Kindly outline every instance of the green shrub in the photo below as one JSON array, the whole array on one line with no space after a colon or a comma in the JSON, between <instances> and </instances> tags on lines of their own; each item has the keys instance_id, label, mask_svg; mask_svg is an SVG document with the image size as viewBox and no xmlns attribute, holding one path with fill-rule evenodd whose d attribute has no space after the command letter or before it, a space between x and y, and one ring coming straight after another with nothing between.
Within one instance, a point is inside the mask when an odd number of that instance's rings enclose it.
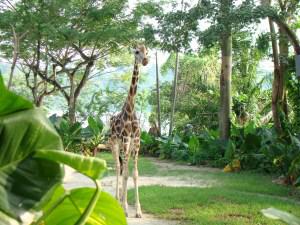
<instances>
[{"instance_id":1,"label":"green shrub","mask_svg":"<svg viewBox=\"0 0 300 225\"><path fill-rule=\"evenodd\" d=\"M241 165L241 169L246 170L253 170L280 175L284 175L286 183L300 185L300 142L297 136L287 132L278 137L273 128L267 127L258 127L254 122L250 122L242 127L232 125L231 139L228 142L220 141L217 130L205 130L198 134L190 133L187 136L186 132L174 134L173 136L156 138L144 132L142 134L142 145L141 149L142 153L154 156L158 156L164 159L171 159L188 162L194 165L208 165L222 168L235 160L239 160Z\"/></svg>"},{"instance_id":2,"label":"green shrub","mask_svg":"<svg viewBox=\"0 0 300 225\"><path fill-rule=\"evenodd\" d=\"M52 123L61 137L63 142L64 148L67 151L77 153L83 153L87 155L92 155L98 145L105 142L105 138L104 125L102 121L98 118L88 117L88 127L83 127L81 122L76 122L72 124L67 117L60 117L55 114L51 116L50 115L49 119Z\"/></svg>"},{"instance_id":3,"label":"green shrub","mask_svg":"<svg viewBox=\"0 0 300 225\"><path fill-rule=\"evenodd\" d=\"M188 160L189 156L188 149L188 144L182 141L182 139L179 135L175 134L174 136L166 137L162 137L157 139L159 143L159 147L160 157L164 159L186 160Z\"/></svg>"},{"instance_id":4,"label":"green shrub","mask_svg":"<svg viewBox=\"0 0 300 225\"><path fill-rule=\"evenodd\" d=\"M286 182L291 184L295 182L300 175L300 142L298 138L290 133L286 132L278 136L272 128L264 127L256 127L252 122L246 126L241 128L235 127L233 129L231 140L233 144L226 155L230 155L231 157L227 157L229 160L238 159L240 160L242 168L246 170L253 169L271 173L274 173L285 176Z\"/></svg>"},{"instance_id":5,"label":"green shrub","mask_svg":"<svg viewBox=\"0 0 300 225\"><path fill-rule=\"evenodd\" d=\"M141 136L141 143L140 154L157 157L159 156L159 152L158 141L155 139L157 138L153 136L144 131L142 131Z\"/></svg>"}]
</instances>

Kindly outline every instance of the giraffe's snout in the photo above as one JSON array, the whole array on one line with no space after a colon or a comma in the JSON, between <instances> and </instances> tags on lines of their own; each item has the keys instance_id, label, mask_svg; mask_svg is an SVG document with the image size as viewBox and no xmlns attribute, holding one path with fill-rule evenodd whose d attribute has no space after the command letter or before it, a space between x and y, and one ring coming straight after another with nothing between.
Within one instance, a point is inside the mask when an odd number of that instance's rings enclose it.
<instances>
[{"instance_id":1,"label":"giraffe's snout","mask_svg":"<svg viewBox=\"0 0 300 225\"><path fill-rule=\"evenodd\" d=\"M148 59L146 58L145 57L142 61L142 65L145 66L148 64Z\"/></svg>"}]
</instances>

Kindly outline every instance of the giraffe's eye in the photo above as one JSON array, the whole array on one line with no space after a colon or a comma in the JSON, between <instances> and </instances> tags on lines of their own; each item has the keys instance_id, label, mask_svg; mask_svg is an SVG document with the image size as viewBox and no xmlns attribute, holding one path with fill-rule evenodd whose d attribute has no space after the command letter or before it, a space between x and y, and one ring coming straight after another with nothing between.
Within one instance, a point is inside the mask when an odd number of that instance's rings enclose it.
<instances>
[{"instance_id":1,"label":"giraffe's eye","mask_svg":"<svg viewBox=\"0 0 300 225\"><path fill-rule=\"evenodd\" d=\"M139 51L135 51L135 54L139 54Z\"/></svg>"}]
</instances>

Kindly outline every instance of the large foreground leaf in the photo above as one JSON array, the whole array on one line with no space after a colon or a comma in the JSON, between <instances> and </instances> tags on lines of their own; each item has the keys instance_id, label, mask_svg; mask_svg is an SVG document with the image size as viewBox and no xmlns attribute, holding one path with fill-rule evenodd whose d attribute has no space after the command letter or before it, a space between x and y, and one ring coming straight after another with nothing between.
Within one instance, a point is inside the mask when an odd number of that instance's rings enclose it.
<instances>
[{"instance_id":1,"label":"large foreground leaf","mask_svg":"<svg viewBox=\"0 0 300 225\"><path fill-rule=\"evenodd\" d=\"M24 110L33 108L33 104L27 100L9 91L5 88L2 75L0 73L0 116L1 116L18 111Z\"/></svg>"},{"instance_id":2,"label":"large foreground leaf","mask_svg":"<svg viewBox=\"0 0 300 225\"><path fill-rule=\"evenodd\" d=\"M265 209L261 210L263 214L264 215L269 218L279 220L281 220L285 222L290 225L299 225L300 223L300 218L298 218L295 216L287 212L273 208L267 208L269 209Z\"/></svg>"},{"instance_id":3,"label":"large foreground leaf","mask_svg":"<svg viewBox=\"0 0 300 225\"><path fill-rule=\"evenodd\" d=\"M33 153L45 148L57 150L63 150L61 141L55 130L48 121L43 112L37 109L31 109L18 112L8 115L0 117L0 206L0 211L14 218L19 218L20 214L27 210L37 206L43 198L45 198L49 192L61 179L63 174L59 164L54 162L43 159L33 158Z\"/></svg>"},{"instance_id":4,"label":"large foreground leaf","mask_svg":"<svg viewBox=\"0 0 300 225\"><path fill-rule=\"evenodd\" d=\"M63 175L59 164L43 159L32 158L33 153L42 149L63 150L62 144L60 138L41 110L33 108L33 104L21 97L5 89L2 77L0 74L0 216L0 224L4 224L4 217L5 221L20 220L20 216L23 212L38 206L46 199L52 189L60 182Z\"/></svg>"},{"instance_id":5,"label":"large foreground leaf","mask_svg":"<svg viewBox=\"0 0 300 225\"><path fill-rule=\"evenodd\" d=\"M106 162L103 160L98 158L92 157L86 157L76 154L68 152L55 151L51 150L41 150L36 152L35 156L37 157L46 159L51 160L55 162L59 162L67 165L75 169L79 172L89 177L94 180L100 178L101 175L105 172L106 168Z\"/></svg>"},{"instance_id":6,"label":"large foreground leaf","mask_svg":"<svg viewBox=\"0 0 300 225\"><path fill-rule=\"evenodd\" d=\"M88 204L93 195L96 189L92 188L77 188L79 189L74 189L70 192L69 197L64 200L45 220L45 225L56 225L60 224L67 225L74 225ZM105 192L101 192L100 197L94 209L87 222L87 225L127 225L126 219L123 210L119 204L112 196ZM60 198L62 194L60 189L60 193L54 195L50 203L46 207L46 209L50 208L55 201Z\"/></svg>"}]
</instances>

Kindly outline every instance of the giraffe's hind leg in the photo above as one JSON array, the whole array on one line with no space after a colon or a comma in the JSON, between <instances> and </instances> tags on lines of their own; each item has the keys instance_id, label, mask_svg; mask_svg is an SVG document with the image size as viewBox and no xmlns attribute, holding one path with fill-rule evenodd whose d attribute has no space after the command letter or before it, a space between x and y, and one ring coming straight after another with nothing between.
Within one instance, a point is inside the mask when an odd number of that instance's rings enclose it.
<instances>
[{"instance_id":1,"label":"giraffe's hind leg","mask_svg":"<svg viewBox=\"0 0 300 225\"><path fill-rule=\"evenodd\" d=\"M135 199L136 215L134 215L138 218L140 218L142 217L142 213L139 198L138 181L138 157L140 146L140 139L139 137L135 137L133 141L133 152L134 164L133 173L133 177L135 192Z\"/></svg>"}]
</instances>

